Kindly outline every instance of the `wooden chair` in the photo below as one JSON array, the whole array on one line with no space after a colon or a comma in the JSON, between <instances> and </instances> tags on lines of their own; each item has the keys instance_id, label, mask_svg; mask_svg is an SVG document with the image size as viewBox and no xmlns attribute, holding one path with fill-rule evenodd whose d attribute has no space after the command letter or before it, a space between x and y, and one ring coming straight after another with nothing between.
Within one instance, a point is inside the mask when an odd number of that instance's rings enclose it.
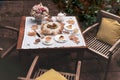
<instances>
[{"instance_id":1,"label":"wooden chair","mask_svg":"<svg viewBox=\"0 0 120 80\"><path fill-rule=\"evenodd\" d=\"M4 55L6 55L16 46L17 40L16 36L17 36L19 30L16 28L9 26L0 26L0 57L2 58L6 56ZM16 35L15 37L13 34L14 32Z\"/></svg>"},{"instance_id":2,"label":"wooden chair","mask_svg":"<svg viewBox=\"0 0 120 80\"><path fill-rule=\"evenodd\" d=\"M87 45L89 50L93 52L100 57L105 58L103 59L107 60L107 65L105 71L106 69L105 74L105 78L104 79L106 80L107 76L108 68L109 70L109 65L112 55L115 54L120 53L120 39L112 46L104 42L100 41L95 38L97 32L100 24L101 22L102 17L104 17L114 19L118 21L119 23L120 21L120 17L111 13L107 12L103 10L101 10L98 15L97 22L93 25L89 27L83 31L84 39L85 37L86 43Z\"/></svg>"},{"instance_id":3,"label":"wooden chair","mask_svg":"<svg viewBox=\"0 0 120 80\"><path fill-rule=\"evenodd\" d=\"M36 72L35 70L35 75L34 73L32 78L31 79L32 72L33 74L33 70L35 66L35 64L36 64L39 57L40 56L36 56L33 61L29 70L26 77L18 77L18 80L35 80L35 78L39 76L48 70L42 69L38 69ZM60 73L69 80L80 80L80 71L81 65L81 61L78 61L76 72L76 74L71 73L61 72Z\"/></svg>"}]
</instances>

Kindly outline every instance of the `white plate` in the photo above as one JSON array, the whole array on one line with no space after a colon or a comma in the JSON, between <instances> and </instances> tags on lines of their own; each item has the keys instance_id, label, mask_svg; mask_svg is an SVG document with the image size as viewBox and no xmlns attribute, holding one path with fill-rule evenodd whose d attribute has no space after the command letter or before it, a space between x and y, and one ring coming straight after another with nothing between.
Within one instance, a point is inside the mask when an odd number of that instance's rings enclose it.
<instances>
[{"instance_id":1,"label":"white plate","mask_svg":"<svg viewBox=\"0 0 120 80\"><path fill-rule=\"evenodd\" d=\"M74 28L74 26L69 24L68 24L64 26L64 28L66 31L73 32Z\"/></svg>"},{"instance_id":2,"label":"white plate","mask_svg":"<svg viewBox=\"0 0 120 80\"><path fill-rule=\"evenodd\" d=\"M42 39L42 43L46 45L52 45L54 42L51 36L51 39L48 43L46 40L47 35L46 37Z\"/></svg>"},{"instance_id":3,"label":"white plate","mask_svg":"<svg viewBox=\"0 0 120 80\"><path fill-rule=\"evenodd\" d=\"M57 35L54 37L55 41L62 43L66 42L68 39L67 40L67 35L60 34L58 35Z\"/></svg>"}]
</instances>

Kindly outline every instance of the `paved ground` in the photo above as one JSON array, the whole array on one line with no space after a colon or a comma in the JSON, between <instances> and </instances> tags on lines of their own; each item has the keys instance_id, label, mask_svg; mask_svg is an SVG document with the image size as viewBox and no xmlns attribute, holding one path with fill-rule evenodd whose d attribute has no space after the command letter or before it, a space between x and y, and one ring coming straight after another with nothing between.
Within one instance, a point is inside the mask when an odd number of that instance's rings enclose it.
<instances>
[{"instance_id":1,"label":"paved ground","mask_svg":"<svg viewBox=\"0 0 120 80\"><path fill-rule=\"evenodd\" d=\"M32 6L35 4L39 3L40 1L50 9L50 14L53 15L57 15L57 14L59 11L54 3L49 0L39 0L39 1L35 0L25 0L23 1L0 1L0 25L8 25L13 26L17 28L19 28L21 17L22 16L29 16L30 14L29 15ZM16 80L17 76L25 74L33 58L34 57L25 56L22 61L19 61L19 57L15 49L14 51L2 60L0 60L0 80ZM75 67L75 63L74 60L71 60L71 57L73 57L73 55L71 56L63 54L61 56L60 53L58 58L58 56L58 55L52 56L54 55L42 55L41 62L41 66L45 68L46 66L46 68L50 66L54 67L59 70L63 70L73 72ZM88 61L83 61L81 75L81 80L103 80L103 77L104 73L102 69L101 71L101 66L104 65L104 60L101 60L101 65L98 65L97 60L86 60ZM120 80L120 66L117 65L116 60L120 58L120 54L117 54L113 56L112 61L110 66L111 66L109 71L108 78L107 80ZM87 51L86 54L88 57L92 57L91 56ZM47 60L44 59L48 58L47 59ZM55 60L58 59L59 58L59 60ZM47 64L42 64L45 63ZM56 56L57 58L55 58ZM62 60L61 58L62 56ZM49 60L49 64L48 62Z\"/></svg>"}]
</instances>

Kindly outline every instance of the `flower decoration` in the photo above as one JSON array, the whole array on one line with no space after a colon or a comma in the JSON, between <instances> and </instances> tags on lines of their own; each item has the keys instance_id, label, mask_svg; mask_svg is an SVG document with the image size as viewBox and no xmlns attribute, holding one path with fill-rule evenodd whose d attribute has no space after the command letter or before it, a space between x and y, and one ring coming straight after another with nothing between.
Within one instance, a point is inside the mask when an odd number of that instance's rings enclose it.
<instances>
[{"instance_id":1,"label":"flower decoration","mask_svg":"<svg viewBox=\"0 0 120 80\"><path fill-rule=\"evenodd\" d=\"M34 17L46 16L50 13L49 12L48 8L42 5L42 3L39 4L35 5L34 5L31 10L30 15Z\"/></svg>"}]
</instances>

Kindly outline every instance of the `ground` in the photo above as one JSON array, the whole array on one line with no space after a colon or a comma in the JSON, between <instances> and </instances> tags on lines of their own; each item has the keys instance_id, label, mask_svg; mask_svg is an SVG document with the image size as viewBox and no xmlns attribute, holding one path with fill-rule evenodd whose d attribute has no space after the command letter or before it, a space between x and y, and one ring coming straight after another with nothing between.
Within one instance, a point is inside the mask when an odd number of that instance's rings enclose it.
<instances>
[{"instance_id":1,"label":"ground","mask_svg":"<svg viewBox=\"0 0 120 80\"><path fill-rule=\"evenodd\" d=\"M44 3L42 4L48 7L50 11L50 15L57 15L59 11L57 7L52 1L53 0L23 0L21 1L0 1L0 25L6 25L13 26L19 29L21 18L23 16L30 16L30 14L29 14L32 7L34 5L40 2ZM19 57L18 52L15 50L13 51L3 59L1 60L0 61L0 80L16 80L18 76L23 75L21 76L25 75L27 70L28 70L28 66L30 66L31 61L32 63L33 56L24 56L23 60L20 60ZM71 55L59 54L54 56L46 55L42 55L41 61L41 67L47 68L52 66L59 70L63 70L67 71L74 72L75 65L75 61L72 59L70 58L73 57L74 59L74 55L72 54ZM104 73L102 69L101 71L101 67L103 65L104 61L105 60L101 60L101 66L97 63L97 60L93 59L95 60L86 60L82 62L82 68L81 73L80 80L103 80ZM119 78L120 74L120 66L117 65L116 60L120 58L119 54L115 54L112 59L112 61L110 65L110 71L109 69L108 79L106 80L120 80ZM92 56L94 56L90 54L92 53L85 52L86 55L90 57ZM58 59L60 60L55 60ZM94 54L93 52L92 54ZM62 60L61 58L62 56ZM44 64L45 63L47 64Z\"/></svg>"}]
</instances>

